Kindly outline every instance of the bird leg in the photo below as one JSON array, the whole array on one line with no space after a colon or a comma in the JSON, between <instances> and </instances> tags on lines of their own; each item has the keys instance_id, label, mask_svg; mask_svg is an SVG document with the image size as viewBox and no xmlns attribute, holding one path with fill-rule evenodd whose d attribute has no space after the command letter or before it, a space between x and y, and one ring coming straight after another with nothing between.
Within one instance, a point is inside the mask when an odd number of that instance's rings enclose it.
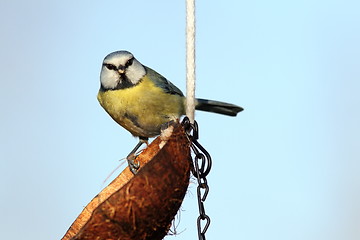
<instances>
[{"instance_id":1,"label":"bird leg","mask_svg":"<svg viewBox=\"0 0 360 240\"><path fill-rule=\"evenodd\" d=\"M139 141L132 151L129 154L126 159L127 159L130 171L135 175L136 174L138 169L139 169L140 165L138 162L135 162L136 156L137 158L136 154L137 150L145 143L148 144L148 138L144 137L139 137Z\"/></svg>"}]
</instances>

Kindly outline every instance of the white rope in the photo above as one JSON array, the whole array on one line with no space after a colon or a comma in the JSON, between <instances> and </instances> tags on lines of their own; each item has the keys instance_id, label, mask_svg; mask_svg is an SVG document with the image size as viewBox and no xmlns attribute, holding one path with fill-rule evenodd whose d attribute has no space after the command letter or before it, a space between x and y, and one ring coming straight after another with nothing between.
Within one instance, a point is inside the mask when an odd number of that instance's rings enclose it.
<instances>
[{"instance_id":1,"label":"white rope","mask_svg":"<svg viewBox=\"0 0 360 240\"><path fill-rule=\"evenodd\" d=\"M186 88L186 114L189 119L191 123L194 123L195 101L195 0L186 0L186 79L187 83Z\"/></svg>"}]
</instances>

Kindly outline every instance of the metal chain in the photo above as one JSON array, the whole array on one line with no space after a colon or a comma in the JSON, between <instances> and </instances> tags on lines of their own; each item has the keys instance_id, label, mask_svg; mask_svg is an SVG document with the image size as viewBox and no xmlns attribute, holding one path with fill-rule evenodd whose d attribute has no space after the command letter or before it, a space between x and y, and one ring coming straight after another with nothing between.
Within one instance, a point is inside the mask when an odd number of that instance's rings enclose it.
<instances>
[{"instance_id":1,"label":"metal chain","mask_svg":"<svg viewBox=\"0 0 360 240\"><path fill-rule=\"evenodd\" d=\"M197 179L198 184L197 189L197 193L199 212L199 217L197 218L197 222L198 236L199 240L205 240L205 234L210 224L210 218L207 214L206 216L204 204L209 191L209 188L206 177L209 173L211 168L212 162L210 154L202 147L198 141L199 135L198 123L194 120L194 124L191 124L189 119L186 116L181 123L184 127L188 138L191 142L191 147L194 153L194 157L193 164L192 173ZM206 223L202 226L202 222Z\"/></svg>"}]
</instances>

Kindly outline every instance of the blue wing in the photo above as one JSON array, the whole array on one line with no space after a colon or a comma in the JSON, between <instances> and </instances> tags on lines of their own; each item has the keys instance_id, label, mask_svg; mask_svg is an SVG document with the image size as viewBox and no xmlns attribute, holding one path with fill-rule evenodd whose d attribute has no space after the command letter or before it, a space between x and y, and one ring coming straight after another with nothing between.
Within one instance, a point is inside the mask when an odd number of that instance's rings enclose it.
<instances>
[{"instance_id":1,"label":"blue wing","mask_svg":"<svg viewBox=\"0 0 360 240\"><path fill-rule=\"evenodd\" d=\"M181 90L178 88L164 77L155 71L148 67L144 66L146 70L148 76L155 84L157 86L163 89L166 93L182 96L184 96Z\"/></svg>"}]
</instances>

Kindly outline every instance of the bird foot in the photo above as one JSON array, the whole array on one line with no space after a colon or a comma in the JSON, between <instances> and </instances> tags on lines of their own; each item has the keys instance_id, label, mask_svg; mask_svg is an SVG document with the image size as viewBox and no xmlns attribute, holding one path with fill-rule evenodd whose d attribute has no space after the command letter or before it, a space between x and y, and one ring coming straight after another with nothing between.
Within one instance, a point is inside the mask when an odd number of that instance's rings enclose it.
<instances>
[{"instance_id":1,"label":"bird foot","mask_svg":"<svg viewBox=\"0 0 360 240\"><path fill-rule=\"evenodd\" d=\"M139 162L137 160L136 162L137 155L136 155L133 153L132 153L128 155L126 159L127 159L130 171L135 175L137 172L140 166Z\"/></svg>"}]
</instances>

